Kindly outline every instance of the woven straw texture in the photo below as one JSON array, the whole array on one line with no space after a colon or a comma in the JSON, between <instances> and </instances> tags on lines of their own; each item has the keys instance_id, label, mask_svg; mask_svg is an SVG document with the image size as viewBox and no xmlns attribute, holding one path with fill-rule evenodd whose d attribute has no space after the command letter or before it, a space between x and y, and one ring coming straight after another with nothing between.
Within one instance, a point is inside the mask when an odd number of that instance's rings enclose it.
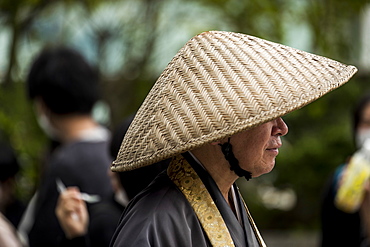
<instances>
[{"instance_id":1,"label":"woven straw texture","mask_svg":"<svg viewBox=\"0 0 370 247\"><path fill-rule=\"evenodd\" d=\"M284 115L313 101L348 81L358 70L353 66L349 66L327 58L315 55L248 35L237 33L217 31L201 33L189 40L170 62L158 79L144 101L137 113L124 138L118 155L112 166L112 171L126 171L155 163L180 153L194 149L204 144L221 139Z\"/></svg>"}]
</instances>

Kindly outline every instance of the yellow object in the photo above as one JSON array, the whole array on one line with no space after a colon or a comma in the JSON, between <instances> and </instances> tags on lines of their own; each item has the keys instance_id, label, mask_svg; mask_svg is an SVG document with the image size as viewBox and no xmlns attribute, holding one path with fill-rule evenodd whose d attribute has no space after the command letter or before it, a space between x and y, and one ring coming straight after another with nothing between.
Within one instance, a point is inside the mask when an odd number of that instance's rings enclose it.
<instances>
[{"instance_id":1,"label":"yellow object","mask_svg":"<svg viewBox=\"0 0 370 247\"><path fill-rule=\"evenodd\" d=\"M364 195L364 187L366 182L370 176L370 160L361 152L357 152L351 159L344 171L341 179L340 180L338 190L335 199L335 204L337 208L343 211L348 213L352 213L356 212L359 208L362 202Z\"/></svg>"}]
</instances>

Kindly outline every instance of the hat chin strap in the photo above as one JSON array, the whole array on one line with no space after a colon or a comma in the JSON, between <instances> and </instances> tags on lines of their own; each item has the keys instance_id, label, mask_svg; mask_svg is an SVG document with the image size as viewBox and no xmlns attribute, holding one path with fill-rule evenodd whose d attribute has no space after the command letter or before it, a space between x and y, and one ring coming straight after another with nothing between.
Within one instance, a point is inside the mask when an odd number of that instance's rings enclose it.
<instances>
[{"instance_id":1,"label":"hat chin strap","mask_svg":"<svg viewBox=\"0 0 370 247\"><path fill-rule=\"evenodd\" d=\"M229 163L230 165L230 169L236 173L239 177L245 177L248 182L252 177L252 176L251 172L245 170L240 167L239 162L234 155L232 151L232 146L230 142L230 137L229 137L227 142L223 144L217 144L221 146L222 153L224 154L225 158Z\"/></svg>"}]
</instances>

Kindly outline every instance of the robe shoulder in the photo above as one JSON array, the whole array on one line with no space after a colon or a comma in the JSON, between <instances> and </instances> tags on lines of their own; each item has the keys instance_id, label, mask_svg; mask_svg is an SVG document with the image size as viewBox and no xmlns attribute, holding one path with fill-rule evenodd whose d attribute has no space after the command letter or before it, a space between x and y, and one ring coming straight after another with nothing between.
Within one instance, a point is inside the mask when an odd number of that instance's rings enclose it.
<instances>
[{"instance_id":1,"label":"robe shoulder","mask_svg":"<svg viewBox=\"0 0 370 247\"><path fill-rule=\"evenodd\" d=\"M203 230L192 208L182 193L172 182L169 178L166 173L161 173L152 183L149 187L148 187L132 200L124 212L119 225L111 243L112 247L125 246L129 247L166 246L188 247L195 246L199 247L206 246L211 246L208 239Z\"/></svg>"}]
</instances>

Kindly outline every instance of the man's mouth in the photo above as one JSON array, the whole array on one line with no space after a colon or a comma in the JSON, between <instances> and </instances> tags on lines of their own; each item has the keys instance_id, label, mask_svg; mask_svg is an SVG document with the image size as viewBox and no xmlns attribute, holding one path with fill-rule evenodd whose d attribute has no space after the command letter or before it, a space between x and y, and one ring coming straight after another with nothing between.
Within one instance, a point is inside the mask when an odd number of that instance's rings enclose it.
<instances>
[{"instance_id":1,"label":"man's mouth","mask_svg":"<svg viewBox=\"0 0 370 247\"><path fill-rule=\"evenodd\" d=\"M268 151L275 152L278 154L279 150L278 150L282 145L282 143L277 143L277 144L267 148L266 150Z\"/></svg>"},{"instance_id":2,"label":"man's mouth","mask_svg":"<svg viewBox=\"0 0 370 247\"><path fill-rule=\"evenodd\" d=\"M280 153L279 152L278 148L270 148L266 149L266 151L274 156L276 156Z\"/></svg>"}]
</instances>

